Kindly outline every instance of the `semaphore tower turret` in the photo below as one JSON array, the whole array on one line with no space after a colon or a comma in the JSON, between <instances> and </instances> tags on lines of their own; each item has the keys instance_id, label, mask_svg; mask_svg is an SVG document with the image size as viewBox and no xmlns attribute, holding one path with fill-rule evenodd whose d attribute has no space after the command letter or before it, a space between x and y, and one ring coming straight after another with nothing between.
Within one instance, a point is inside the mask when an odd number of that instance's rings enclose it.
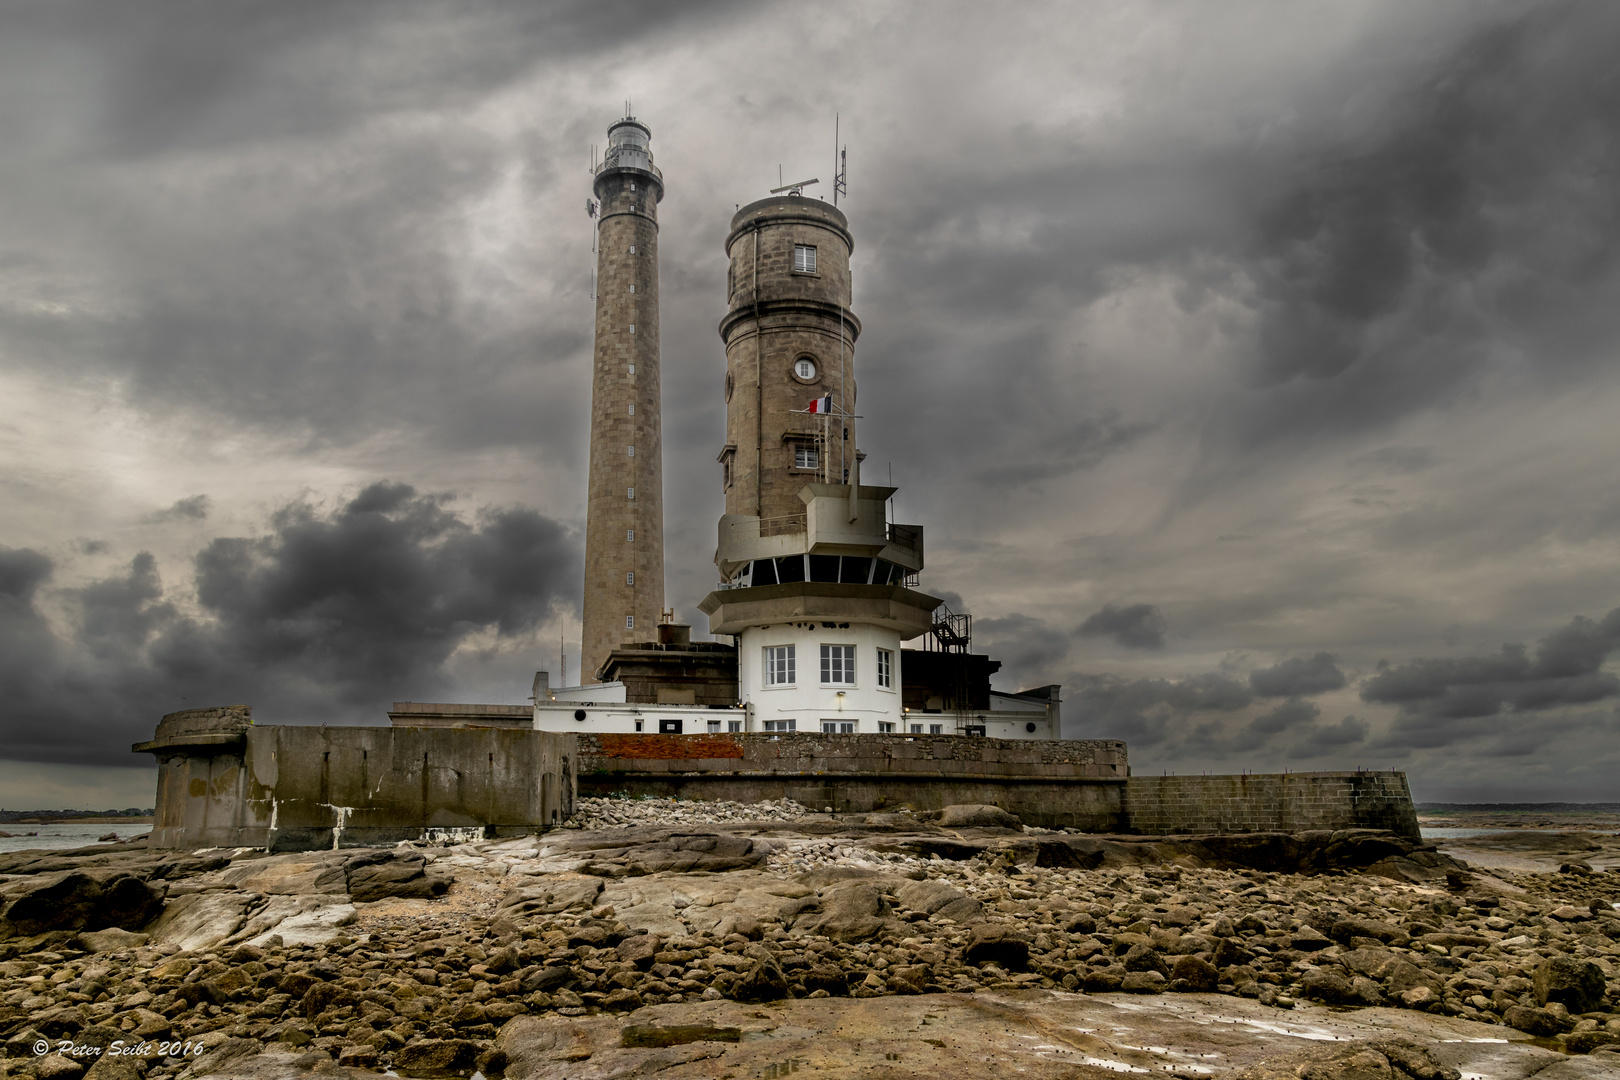
<instances>
[{"instance_id":1,"label":"semaphore tower turret","mask_svg":"<svg viewBox=\"0 0 1620 1080\"><path fill-rule=\"evenodd\" d=\"M592 681L617 644L654 641L664 600L660 393L658 234L657 205L664 195L662 175L652 161L650 128L628 115L608 128L609 144L595 175L598 262L587 521L581 683Z\"/></svg>"}]
</instances>

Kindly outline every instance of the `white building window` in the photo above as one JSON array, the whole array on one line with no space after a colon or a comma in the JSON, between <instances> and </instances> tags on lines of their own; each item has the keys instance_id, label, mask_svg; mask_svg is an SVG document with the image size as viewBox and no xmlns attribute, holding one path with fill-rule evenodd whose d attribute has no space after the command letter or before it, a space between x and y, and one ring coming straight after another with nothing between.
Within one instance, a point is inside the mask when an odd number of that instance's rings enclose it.
<instances>
[{"instance_id":1,"label":"white building window","mask_svg":"<svg viewBox=\"0 0 1620 1080\"><path fill-rule=\"evenodd\" d=\"M767 687L793 686L796 682L796 664L795 645L789 645L765 648L765 683Z\"/></svg>"},{"instance_id":2,"label":"white building window","mask_svg":"<svg viewBox=\"0 0 1620 1080\"><path fill-rule=\"evenodd\" d=\"M879 733L894 733L896 728L895 722L884 722L880 721L878 724Z\"/></svg>"},{"instance_id":3,"label":"white building window","mask_svg":"<svg viewBox=\"0 0 1620 1080\"><path fill-rule=\"evenodd\" d=\"M830 734L855 734L856 723L852 721L845 721L823 720L821 724L822 732Z\"/></svg>"},{"instance_id":4,"label":"white building window","mask_svg":"<svg viewBox=\"0 0 1620 1080\"><path fill-rule=\"evenodd\" d=\"M822 685L844 685L853 686L855 682L855 645L832 645L822 644L820 648L820 672Z\"/></svg>"},{"instance_id":5,"label":"white building window","mask_svg":"<svg viewBox=\"0 0 1620 1080\"><path fill-rule=\"evenodd\" d=\"M925 727L921 724L914 723L909 726L910 734L922 734Z\"/></svg>"},{"instance_id":6,"label":"white building window","mask_svg":"<svg viewBox=\"0 0 1620 1080\"><path fill-rule=\"evenodd\" d=\"M743 727L743 722L738 720L727 721L727 732L740 733Z\"/></svg>"},{"instance_id":7,"label":"white building window","mask_svg":"<svg viewBox=\"0 0 1620 1080\"><path fill-rule=\"evenodd\" d=\"M721 730L721 722L717 720L710 720L706 722L706 730L710 733L719 733Z\"/></svg>"},{"instance_id":8,"label":"white building window","mask_svg":"<svg viewBox=\"0 0 1620 1080\"><path fill-rule=\"evenodd\" d=\"M816 247L811 245L802 245L796 244L794 248L794 271L801 273L816 273L817 266L816 261Z\"/></svg>"},{"instance_id":9,"label":"white building window","mask_svg":"<svg viewBox=\"0 0 1620 1080\"><path fill-rule=\"evenodd\" d=\"M784 720L764 721L763 727L766 732L792 732L796 730L796 720L792 719Z\"/></svg>"},{"instance_id":10,"label":"white building window","mask_svg":"<svg viewBox=\"0 0 1620 1080\"><path fill-rule=\"evenodd\" d=\"M893 654L891 650L877 649L877 685L882 688L892 688L892 668Z\"/></svg>"},{"instance_id":11,"label":"white building window","mask_svg":"<svg viewBox=\"0 0 1620 1080\"><path fill-rule=\"evenodd\" d=\"M640 719L634 720L634 732L643 732L644 728L644 721Z\"/></svg>"},{"instance_id":12,"label":"white building window","mask_svg":"<svg viewBox=\"0 0 1620 1080\"><path fill-rule=\"evenodd\" d=\"M794 467L802 469L814 469L819 467L819 456L818 451L814 445L799 444L794 448Z\"/></svg>"},{"instance_id":13,"label":"white building window","mask_svg":"<svg viewBox=\"0 0 1620 1080\"><path fill-rule=\"evenodd\" d=\"M634 615L626 615L626 629L634 629Z\"/></svg>"},{"instance_id":14,"label":"white building window","mask_svg":"<svg viewBox=\"0 0 1620 1080\"><path fill-rule=\"evenodd\" d=\"M944 725L937 723L929 725L929 734L939 735L944 733Z\"/></svg>"}]
</instances>

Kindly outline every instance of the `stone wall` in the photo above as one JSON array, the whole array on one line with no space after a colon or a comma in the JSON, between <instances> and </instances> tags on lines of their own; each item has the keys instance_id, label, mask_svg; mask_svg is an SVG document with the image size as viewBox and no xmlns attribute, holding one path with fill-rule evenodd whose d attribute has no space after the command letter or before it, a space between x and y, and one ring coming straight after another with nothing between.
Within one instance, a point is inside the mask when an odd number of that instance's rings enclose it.
<instances>
[{"instance_id":1,"label":"stone wall","mask_svg":"<svg viewBox=\"0 0 1620 1080\"><path fill-rule=\"evenodd\" d=\"M1356 827L1389 829L1411 839L1420 839L1416 815L1404 772L1355 772L1198 776L1132 776L1126 784L1125 809L1130 832L1141 834L1177 834L1231 832L1289 832Z\"/></svg>"},{"instance_id":2,"label":"stone wall","mask_svg":"<svg viewBox=\"0 0 1620 1080\"><path fill-rule=\"evenodd\" d=\"M283 851L379 845L421 838L431 830L497 835L532 833L550 826L573 812L577 751L573 734L488 728L449 729L266 725L238 731L233 741L199 742L195 736L162 737L136 748L156 755L160 764L152 846L161 848L252 847Z\"/></svg>"},{"instance_id":3,"label":"stone wall","mask_svg":"<svg viewBox=\"0 0 1620 1080\"><path fill-rule=\"evenodd\" d=\"M591 795L623 793L748 802L788 797L813 808L858 813L903 806L932 811L957 802L999 805L1034 826L1149 835L1304 831L1363 827L1389 829L1414 840L1421 837L1404 773L1345 772L1269 775L1129 777L1126 745L1112 740L1023 741L947 736L706 734L678 736L651 734L583 734L579 735L580 792Z\"/></svg>"},{"instance_id":4,"label":"stone wall","mask_svg":"<svg viewBox=\"0 0 1620 1080\"><path fill-rule=\"evenodd\" d=\"M580 792L587 795L625 793L750 802L787 797L817 809L829 807L838 812L865 812L903 806L930 811L957 803L990 803L1003 807L1033 825L1114 832L1123 829L1123 787L1128 770L1124 743L1110 740L1042 742L937 736L709 734L688 736L587 734L579 735Z\"/></svg>"}]
</instances>

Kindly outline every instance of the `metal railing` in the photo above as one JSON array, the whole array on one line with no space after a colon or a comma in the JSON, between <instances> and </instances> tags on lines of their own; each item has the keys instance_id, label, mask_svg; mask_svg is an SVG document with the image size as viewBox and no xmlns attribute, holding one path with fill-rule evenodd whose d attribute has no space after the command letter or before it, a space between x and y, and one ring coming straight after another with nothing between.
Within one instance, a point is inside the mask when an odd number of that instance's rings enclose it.
<instances>
[{"instance_id":1,"label":"metal railing","mask_svg":"<svg viewBox=\"0 0 1620 1080\"><path fill-rule=\"evenodd\" d=\"M618 167L620 157L627 154L646 158L645 169L662 181L662 173L653 163L650 151L633 147L612 147L605 152L601 163L597 169L598 173L610 168ZM640 164L628 167L643 168Z\"/></svg>"},{"instance_id":2,"label":"metal railing","mask_svg":"<svg viewBox=\"0 0 1620 1080\"><path fill-rule=\"evenodd\" d=\"M759 535L762 537L807 532L807 513L799 513L759 519Z\"/></svg>"}]
</instances>

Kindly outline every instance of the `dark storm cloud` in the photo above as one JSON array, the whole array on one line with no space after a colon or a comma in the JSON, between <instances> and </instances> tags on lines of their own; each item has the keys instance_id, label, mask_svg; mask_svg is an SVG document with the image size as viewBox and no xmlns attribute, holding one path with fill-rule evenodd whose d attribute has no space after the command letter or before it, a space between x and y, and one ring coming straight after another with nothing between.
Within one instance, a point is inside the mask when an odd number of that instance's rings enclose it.
<instances>
[{"instance_id":1,"label":"dark storm cloud","mask_svg":"<svg viewBox=\"0 0 1620 1080\"><path fill-rule=\"evenodd\" d=\"M1312 703L1295 700L1285 702L1250 722L1249 729L1255 732L1267 735L1276 734L1298 725L1316 720L1320 715L1320 708Z\"/></svg>"},{"instance_id":2,"label":"dark storm cloud","mask_svg":"<svg viewBox=\"0 0 1620 1080\"><path fill-rule=\"evenodd\" d=\"M1250 690L1234 680L1214 673L1177 680L1157 679L1129 679L1107 675L1074 675L1069 678L1064 711L1083 738L1120 738L1145 746L1157 745L1180 734L1175 725L1185 721L1186 714L1199 711L1232 712L1246 707L1254 701Z\"/></svg>"},{"instance_id":3,"label":"dark storm cloud","mask_svg":"<svg viewBox=\"0 0 1620 1080\"><path fill-rule=\"evenodd\" d=\"M171 0L135 6L45 2L9 6L0 38L0 130L8 149L0 172L31 228L8 230L1 258L28 271L29 286L50 304L0 304L0 338L16 362L72 376L116 373L129 402L172 418L197 410L321 442L348 443L409 424L420 443L460 448L553 441L571 458L576 411L556 394L557 365L579 358L589 344L588 319L555 318L546 302L568 303L571 289L587 312L588 265L552 281L554 250L523 261L529 280L499 282L541 299L511 315L487 317L488 296L467 297L456 233L468 210L517 169L516 180L529 203L542 199L558 170L600 136L599 116L559 119L541 112L519 140L498 140L465 113L549 62L588 64L592 56L687 32L737 7L734 0L675 5L627 0L478 0L452 5L426 0L341 0L268 6Z\"/></svg>"},{"instance_id":4,"label":"dark storm cloud","mask_svg":"<svg viewBox=\"0 0 1620 1080\"><path fill-rule=\"evenodd\" d=\"M1005 617L974 619L973 633L976 644L1003 663L1005 674L1022 683L1064 660L1070 651L1070 642L1063 634L1043 620L1016 613Z\"/></svg>"},{"instance_id":5,"label":"dark storm cloud","mask_svg":"<svg viewBox=\"0 0 1620 1080\"><path fill-rule=\"evenodd\" d=\"M83 86L65 81L94 71L93 136L97 145L120 155L145 155L259 139L330 133L377 114L464 105L551 59L577 56L671 32L737 6L734 0L710 0L674 5L644 0L465 0L449 6L439 0L345 0L267 5L180 0L109 6L89 0L29 0L6 8L9 60L48 80L51 74L32 70L42 55L85 65L60 72L65 86L83 93Z\"/></svg>"},{"instance_id":6,"label":"dark storm cloud","mask_svg":"<svg viewBox=\"0 0 1620 1080\"><path fill-rule=\"evenodd\" d=\"M148 553L137 554L126 570L69 593L76 614L73 636L60 640L31 602L51 564L33 551L0 551L0 629L4 634L3 734L10 756L27 760L128 762L123 746L143 736L162 713L184 707L248 700L263 721L376 721L394 698L428 699L447 684L443 667L456 647L481 630L505 639L526 633L573 597L580 571L575 538L560 525L529 510L487 509L473 523L447 510L444 498L419 494L407 485L378 483L330 513L302 503L282 508L261 538L215 538L194 559L194 582L200 615L182 614Z\"/></svg>"},{"instance_id":7,"label":"dark storm cloud","mask_svg":"<svg viewBox=\"0 0 1620 1080\"><path fill-rule=\"evenodd\" d=\"M1257 218L1245 272L1259 289L1259 384L1273 386L1305 380L1273 403L1288 410L1287 422L1253 430L1255 438L1287 431L1376 424L1433 402L1479 371L1504 332L1525 345L1533 341L1544 375L1606 361L1614 327L1612 310L1593 310L1592 290L1612 286L1620 244L1620 187L1612 181L1620 162L1620 82L1607 45L1620 31L1620 9L1598 4L1555 3L1500 10L1391 100L1386 127L1342 128L1338 145L1311 151L1292 172L1293 186L1271 198Z\"/></svg>"},{"instance_id":8,"label":"dark storm cloud","mask_svg":"<svg viewBox=\"0 0 1620 1080\"><path fill-rule=\"evenodd\" d=\"M1089 616L1075 631L1080 637L1109 637L1126 648L1155 650L1164 648L1166 624L1163 615L1154 604L1136 604L1119 607L1110 604Z\"/></svg>"},{"instance_id":9,"label":"dark storm cloud","mask_svg":"<svg viewBox=\"0 0 1620 1080\"><path fill-rule=\"evenodd\" d=\"M1579 616L1541 641L1533 658L1522 644L1505 644L1496 654L1450 659L1420 659L1384 670L1364 683L1360 696L1367 702L1398 706L1400 715L1383 741L1384 745L1426 748L1446 746L1495 729L1477 722L1506 713L1532 713L1564 706L1588 704L1620 694L1620 680L1601 669L1606 660L1620 645L1620 611L1618 607L1598 622Z\"/></svg>"},{"instance_id":10,"label":"dark storm cloud","mask_svg":"<svg viewBox=\"0 0 1620 1080\"><path fill-rule=\"evenodd\" d=\"M1125 422L1116 411L1108 410L1099 416L1085 419L1064 427L1042 431L1035 452L1037 460L1023 460L1016 464L997 466L979 471L974 478L989 485L1018 485L1065 476L1080 470L1095 467L1110 455L1128 447L1153 430L1154 424L1142 422ZM1028 450L1017 454L1022 460Z\"/></svg>"},{"instance_id":11,"label":"dark storm cloud","mask_svg":"<svg viewBox=\"0 0 1620 1080\"><path fill-rule=\"evenodd\" d=\"M1260 697L1293 697L1308 696L1342 688L1346 685L1346 678L1335 662L1335 656L1326 652L1319 652L1309 658L1291 658L1271 667L1251 672L1249 679L1251 689Z\"/></svg>"},{"instance_id":12,"label":"dark storm cloud","mask_svg":"<svg viewBox=\"0 0 1620 1080\"><path fill-rule=\"evenodd\" d=\"M1351 747L1365 742L1370 732L1370 726L1367 722L1352 715L1347 715L1334 725L1315 725L1302 731L1291 753L1294 758L1307 758L1334 754Z\"/></svg>"}]
</instances>

